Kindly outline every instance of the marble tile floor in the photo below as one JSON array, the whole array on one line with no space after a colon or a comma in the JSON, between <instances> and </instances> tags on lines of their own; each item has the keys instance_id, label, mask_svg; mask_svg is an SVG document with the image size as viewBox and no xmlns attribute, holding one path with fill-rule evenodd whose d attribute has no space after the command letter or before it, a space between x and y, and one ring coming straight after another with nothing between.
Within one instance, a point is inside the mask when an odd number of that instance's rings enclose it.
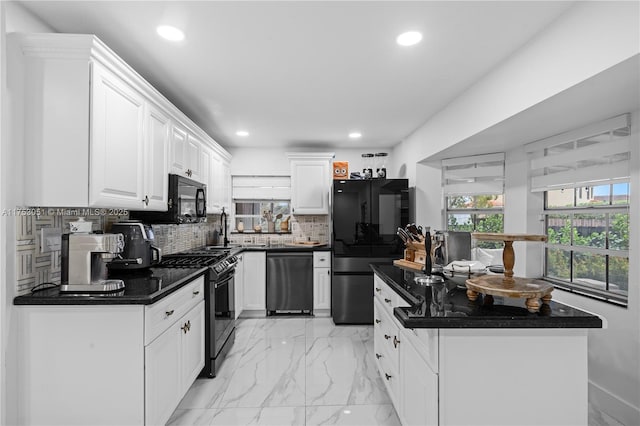
<instances>
[{"instance_id":1,"label":"marble tile floor","mask_svg":"<svg viewBox=\"0 0 640 426\"><path fill-rule=\"evenodd\" d=\"M399 420L375 366L373 353L373 328L369 326L335 326L331 318L274 317L255 319L242 319L237 323L236 342L215 379L197 379L170 418L168 425L400 425Z\"/></svg>"},{"instance_id":2,"label":"marble tile floor","mask_svg":"<svg viewBox=\"0 0 640 426\"><path fill-rule=\"evenodd\" d=\"M335 326L330 318L277 317L242 319L238 322L235 343L216 378L196 380L170 419L167 425L308 425L401 425L373 362L373 330L371 326ZM618 421L589 406L589 426L623 426Z\"/></svg>"}]
</instances>

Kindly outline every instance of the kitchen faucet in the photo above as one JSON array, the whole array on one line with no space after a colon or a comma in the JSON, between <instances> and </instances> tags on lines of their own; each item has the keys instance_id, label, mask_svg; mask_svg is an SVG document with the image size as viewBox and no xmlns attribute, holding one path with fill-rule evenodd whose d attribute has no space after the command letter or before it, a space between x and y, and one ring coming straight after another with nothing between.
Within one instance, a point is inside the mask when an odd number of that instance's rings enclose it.
<instances>
[{"instance_id":1,"label":"kitchen faucet","mask_svg":"<svg viewBox=\"0 0 640 426\"><path fill-rule=\"evenodd\" d=\"M223 246L227 248L229 241L227 237L227 215L223 206L220 219L221 221L221 231L223 234Z\"/></svg>"}]
</instances>

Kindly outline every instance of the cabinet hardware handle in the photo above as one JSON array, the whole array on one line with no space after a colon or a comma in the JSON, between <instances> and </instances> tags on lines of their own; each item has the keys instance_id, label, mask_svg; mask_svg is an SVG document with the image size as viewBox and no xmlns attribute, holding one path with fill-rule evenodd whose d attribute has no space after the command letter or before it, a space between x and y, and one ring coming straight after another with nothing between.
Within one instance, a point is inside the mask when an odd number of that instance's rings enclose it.
<instances>
[{"instance_id":1,"label":"cabinet hardware handle","mask_svg":"<svg viewBox=\"0 0 640 426\"><path fill-rule=\"evenodd\" d=\"M149 204L149 197L146 195L144 199L142 201L147 207Z\"/></svg>"},{"instance_id":2,"label":"cabinet hardware handle","mask_svg":"<svg viewBox=\"0 0 640 426\"><path fill-rule=\"evenodd\" d=\"M391 303L391 299L388 299L386 298L384 299L386 303L390 304Z\"/></svg>"},{"instance_id":3,"label":"cabinet hardware handle","mask_svg":"<svg viewBox=\"0 0 640 426\"><path fill-rule=\"evenodd\" d=\"M388 340L392 337L389 335L385 334L384 337L384 338Z\"/></svg>"},{"instance_id":4,"label":"cabinet hardware handle","mask_svg":"<svg viewBox=\"0 0 640 426\"><path fill-rule=\"evenodd\" d=\"M199 293L199 291L193 291L193 295L198 295Z\"/></svg>"},{"instance_id":5,"label":"cabinet hardware handle","mask_svg":"<svg viewBox=\"0 0 640 426\"><path fill-rule=\"evenodd\" d=\"M397 339L397 336L394 336L393 340L394 348L398 348L397 347L400 342L401 341Z\"/></svg>"},{"instance_id":6,"label":"cabinet hardware handle","mask_svg":"<svg viewBox=\"0 0 640 426\"><path fill-rule=\"evenodd\" d=\"M392 377L392 376L386 373L385 372L385 376L386 380L390 380Z\"/></svg>"},{"instance_id":7,"label":"cabinet hardware handle","mask_svg":"<svg viewBox=\"0 0 640 426\"><path fill-rule=\"evenodd\" d=\"M381 292L381 288L375 288L376 292Z\"/></svg>"},{"instance_id":8,"label":"cabinet hardware handle","mask_svg":"<svg viewBox=\"0 0 640 426\"><path fill-rule=\"evenodd\" d=\"M381 320L377 319L375 319L375 323L377 324L381 323Z\"/></svg>"},{"instance_id":9,"label":"cabinet hardware handle","mask_svg":"<svg viewBox=\"0 0 640 426\"><path fill-rule=\"evenodd\" d=\"M186 334L189 328L188 327L187 323L185 323L181 328L185 334Z\"/></svg>"},{"instance_id":10,"label":"cabinet hardware handle","mask_svg":"<svg viewBox=\"0 0 640 426\"><path fill-rule=\"evenodd\" d=\"M187 323L187 330L190 330L191 326L190 320L188 320Z\"/></svg>"},{"instance_id":11,"label":"cabinet hardware handle","mask_svg":"<svg viewBox=\"0 0 640 426\"><path fill-rule=\"evenodd\" d=\"M329 271L328 269L327 274L330 275L330 270Z\"/></svg>"},{"instance_id":12,"label":"cabinet hardware handle","mask_svg":"<svg viewBox=\"0 0 640 426\"><path fill-rule=\"evenodd\" d=\"M377 359L379 359L383 356L380 354L376 353L375 355Z\"/></svg>"},{"instance_id":13,"label":"cabinet hardware handle","mask_svg":"<svg viewBox=\"0 0 640 426\"><path fill-rule=\"evenodd\" d=\"M171 311L166 311L165 313L167 317L172 315L174 312L174 310L169 310Z\"/></svg>"}]
</instances>

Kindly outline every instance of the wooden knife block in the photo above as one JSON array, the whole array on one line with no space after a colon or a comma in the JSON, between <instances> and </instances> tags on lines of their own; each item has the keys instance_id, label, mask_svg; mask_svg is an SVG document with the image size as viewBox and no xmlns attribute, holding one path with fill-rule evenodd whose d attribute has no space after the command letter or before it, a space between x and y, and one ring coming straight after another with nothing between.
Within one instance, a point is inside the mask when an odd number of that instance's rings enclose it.
<instances>
[{"instance_id":1,"label":"wooden knife block","mask_svg":"<svg viewBox=\"0 0 640 426\"><path fill-rule=\"evenodd\" d=\"M424 241L419 242L413 241L408 241L405 243L404 258L402 259L394 260L394 265L398 266L402 266L408 268L418 270L423 270L426 260L427 253L426 252Z\"/></svg>"}]
</instances>

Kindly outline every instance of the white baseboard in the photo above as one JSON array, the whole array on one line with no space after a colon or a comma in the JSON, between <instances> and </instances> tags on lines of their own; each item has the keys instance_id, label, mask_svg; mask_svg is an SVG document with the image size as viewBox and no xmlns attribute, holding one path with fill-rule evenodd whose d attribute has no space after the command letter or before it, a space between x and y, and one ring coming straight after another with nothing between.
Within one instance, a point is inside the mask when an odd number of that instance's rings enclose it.
<instances>
[{"instance_id":1,"label":"white baseboard","mask_svg":"<svg viewBox=\"0 0 640 426\"><path fill-rule=\"evenodd\" d=\"M593 408L604 413L613 418L622 424L630 426L635 425L640 425L640 408L635 406L628 402L623 400L609 391L594 383L589 380L589 402Z\"/></svg>"}]
</instances>

